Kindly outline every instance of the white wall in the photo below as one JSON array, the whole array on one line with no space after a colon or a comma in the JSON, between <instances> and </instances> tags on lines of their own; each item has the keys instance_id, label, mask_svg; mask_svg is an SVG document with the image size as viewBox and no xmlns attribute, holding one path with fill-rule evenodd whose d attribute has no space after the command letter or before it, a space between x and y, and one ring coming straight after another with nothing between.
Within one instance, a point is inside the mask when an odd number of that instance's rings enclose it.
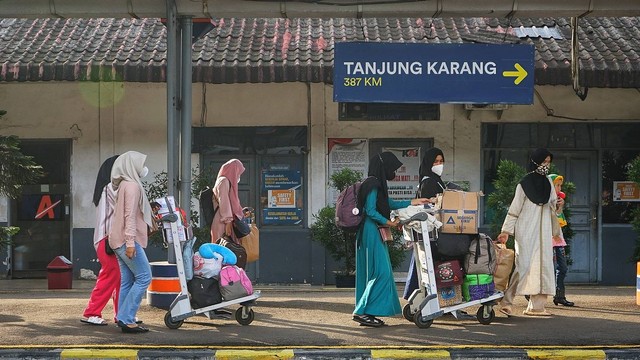
<instances>
[{"instance_id":1,"label":"white wall","mask_svg":"<svg viewBox=\"0 0 640 360\"><path fill-rule=\"evenodd\" d=\"M434 145L442 149L446 156L445 179L470 180L472 190L480 190L480 130L482 122L566 122L571 120L550 117L538 97L533 105L513 106L504 112L499 121L495 111L475 111L468 116L462 105L442 104L440 121L366 121L338 122L338 104L333 102L332 86L322 84L281 83L277 84L193 84L193 126L200 126L309 126L311 143L309 155L308 194L311 214L323 207L327 185L326 174L327 138L343 137L390 138L434 138ZM91 201L96 172L103 160L117 153L135 149L148 155L147 163L152 174L166 169L166 92L164 84L144 83L41 82L37 83L0 83L0 107L9 112L0 122L0 135L16 135L25 138L73 139L71 173L74 228L92 228L94 211ZM535 87L544 102L556 115L586 119L623 121L640 120L640 103L636 89L590 89L586 101L581 101L569 86ZM6 215L6 206L0 205L0 222Z\"/></svg>"}]
</instances>

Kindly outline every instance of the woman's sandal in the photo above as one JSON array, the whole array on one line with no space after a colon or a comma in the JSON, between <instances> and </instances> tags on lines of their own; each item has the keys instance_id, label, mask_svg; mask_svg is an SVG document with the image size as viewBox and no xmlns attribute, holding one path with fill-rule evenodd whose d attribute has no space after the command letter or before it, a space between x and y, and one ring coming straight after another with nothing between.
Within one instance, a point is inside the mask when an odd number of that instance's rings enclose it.
<instances>
[{"instance_id":1,"label":"woman's sandal","mask_svg":"<svg viewBox=\"0 0 640 360\"><path fill-rule=\"evenodd\" d=\"M548 317L553 315L552 314L544 310L542 311L525 310L524 309L523 314L529 316Z\"/></svg>"},{"instance_id":2,"label":"woman's sandal","mask_svg":"<svg viewBox=\"0 0 640 360\"><path fill-rule=\"evenodd\" d=\"M80 322L87 324L100 326L104 326L108 325L106 321L102 318L97 316L92 316L88 318L81 318Z\"/></svg>"},{"instance_id":3,"label":"woman's sandal","mask_svg":"<svg viewBox=\"0 0 640 360\"><path fill-rule=\"evenodd\" d=\"M385 325L385 323L381 320L373 316L364 314L366 315L355 315L353 316L353 320L359 323L359 324L363 326L378 327Z\"/></svg>"},{"instance_id":4,"label":"woman's sandal","mask_svg":"<svg viewBox=\"0 0 640 360\"><path fill-rule=\"evenodd\" d=\"M500 308L499 311L508 317L512 317L513 315L512 310L510 308L502 307L504 308Z\"/></svg>"}]
</instances>

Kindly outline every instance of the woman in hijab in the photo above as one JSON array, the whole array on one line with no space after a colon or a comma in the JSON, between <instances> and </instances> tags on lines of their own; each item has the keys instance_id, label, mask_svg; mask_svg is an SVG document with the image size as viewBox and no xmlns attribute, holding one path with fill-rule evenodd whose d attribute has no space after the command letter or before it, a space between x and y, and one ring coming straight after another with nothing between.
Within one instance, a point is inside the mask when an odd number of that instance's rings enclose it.
<instances>
[{"instance_id":1,"label":"woman in hijab","mask_svg":"<svg viewBox=\"0 0 640 360\"><path fill-rule=\"evenodd\" d=\"M86 308L85 308L81 322L93 325L107 325L107 321L102 318L102 311L110 299L113 299L114 319L117 319L118 302L120 283L120 273L117 259L113 254L109 255L105 252L108 245L108 236L114 211L116 193L110 185L112 167L119 155L105 159L99 170L94 189L93 202L96 207L96 226L94 230L93 244L101 267L93 290Z\"/></svg>"},{"instance_id":2,"label":"woman in hijab","mask_svg":"<svg viewBox=\"0 0 640 360\"><path fill-rule=\"evenodd\" d=\"M111 231L109 235L109 244L113 248L119 264L121 276L120 296L118 305L117 322L123 333L134 333L147 332L148 328L138 325L136 319L136 314L142 299L151 281L151 268L144 250L147 245L149 228L156 231L156 225L152 217L152 210L140 180L148 174L148 168L144 166L146 155L133 151L129 151L119 156L114 163L111 173L111 184L117 192L115 209Z\"/></svg>"},{"instance_id":3,"label":"woman in hijab","mask_svg":"<svg viewBox=\"0 0 640 360\"><path fill-rule=\"evenodd\" d=\"M445 185L441 178L445 161L443 152L438 148L434 147L426 151L419 168L419 176L420 180L417 191L416 198L425 198L432 199L431 202L435 203L435 198L437 194L444 193ZM412 255L407 278L403 295L403 299L408 300L411 295L418 287L418 279L414 256Z\"/></svg>"},{"instance_id":4,"label":"woman in hijab","mask_svg":"<svg viewBox=\"0 0 640 360\"><path fill-rule=\"evenodd\" d=\"M214 200L214 209L217 209L212 222L211 229L211 241L215 243L219 239L225 235L229 236L237 243L238 241L235 236L233 229L233 222L234 218L243 219L243 209L240 203L238 195L238 184L245 169L241 161L237 159L231 159L222 165L217 175L216 183L213 188Z\"/></svg>"},{"instance_id":5,"label":"woman in hijab","mask_svg":"<svg viewBox=\"0 0 640 360\"><path fill-rule=\"evenodd\" d=\"M560 227L555 213L563 201L558 199L551 180L547 177L553 156L547 149L537 149L531 154L528 166L529 173L524 176L516 187L515 194L497 239L500 243L506 243L510 234L515 236L515 268L508 287L502 300L500 311L506 315L511 317L513 300L516 295L529 295L528 305L523 314L533 316L551 316L544 308L548 295L555 295L555 275L554 271L552 238L561 234Z\"/></svg>"},{"instance_id":6,"label":"woman in hijab","mask_svg":"<svg viewBox=\"0 0 640 360\"><path fill-rule=\"evenodd\" d=\"M384 152L371 157L369 164L368 178L363 182L358 195L358 207L363 209L365 217L356 235L356 290L355 309L353 313L353 320L365 326L378 327L384 325L383 321L375 316L390 316L401 314L401 308L394 279L387 245L383 242L377 226L398 226L398 219L390 220L390 211L412 205L418 205L427 203L428 199L419 198L411 200L397 201L389 198L388 192L387 181L395 179L395 171L403 165L392 152Z\"/></svg>"},{"instance_id":7,"label":"woman in hijab","mask_svg":"<svg viewBox=\"0 0 640 360\"><path fill-rule=\"evenodd\" d=\"M436 202L436 196L443 193L447 187L441 178L444 169L445 159L442 150L434 147L427 150L422 159L419 169L419 176L420 180L416 196L418 198L428 198L432 204ZM413 293L419 286L414 254L412 253L408 274L403 295L404 300L408 300ZM463 320L475 319L475 316L470 315L461 309L448 314L453 315L456 319ZM436 247L433 242L431 246L434 262L440 259Z\"/></svg>"}]
</instances>

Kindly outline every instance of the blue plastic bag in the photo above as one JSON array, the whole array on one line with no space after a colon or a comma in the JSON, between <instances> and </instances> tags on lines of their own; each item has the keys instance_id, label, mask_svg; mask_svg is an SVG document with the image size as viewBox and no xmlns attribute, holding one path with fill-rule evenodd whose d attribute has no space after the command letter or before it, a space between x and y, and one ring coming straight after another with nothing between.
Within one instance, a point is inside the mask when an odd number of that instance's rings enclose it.
<instances>
[{"instance_id":1,"label":"blue plastic bag","mask_svg":"<svg viewBox=\"0 0 640 360\"><path fill-rule=\"evenodd\" d=\"M183 261L185 272L185 276L187 281L191 280L194 276L193 271L193 257L194 253L193 248L197 237L193 237L192 239L185 242L183 249Z\"/></svg>"}]
</instances>

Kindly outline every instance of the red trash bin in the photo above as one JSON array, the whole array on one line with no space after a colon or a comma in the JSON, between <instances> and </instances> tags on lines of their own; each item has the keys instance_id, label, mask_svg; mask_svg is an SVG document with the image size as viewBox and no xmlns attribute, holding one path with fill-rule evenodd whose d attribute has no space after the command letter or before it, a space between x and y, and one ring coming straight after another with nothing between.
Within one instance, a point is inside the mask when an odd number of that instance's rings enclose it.
<instances>
[{"instance_id":1,"label":"red trash bin","mask_svg":"<svg viewBox=\"0 0 640 360\"><path fill-rule=\"evenodd\" d=\"M72 262L63 256L58 256L49 263L47 267L48 289L72 289L72 279L73 275L72 268Z\"/></svg>"}]
</instances>

